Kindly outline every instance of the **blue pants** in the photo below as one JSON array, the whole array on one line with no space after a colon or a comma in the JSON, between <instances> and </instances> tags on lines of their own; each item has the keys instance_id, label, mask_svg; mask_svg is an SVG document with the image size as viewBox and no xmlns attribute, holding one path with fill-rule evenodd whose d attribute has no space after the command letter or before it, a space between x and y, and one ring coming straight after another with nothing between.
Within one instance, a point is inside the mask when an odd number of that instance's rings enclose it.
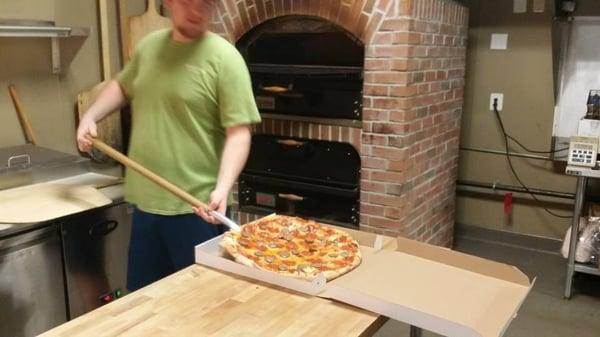
<instances>
[{"instance_id":1,"label":"blue pants","mask_svg":"<svg viewBox=\"0 0 600 337\"><path fill-rule=\"evenodd\" d=\"M223 233L223 226L216 226L206 222L195 214L189 214L169 216L146 213L136 208L133 214L132 229L129 248L127 286L130 291L134 291L190 265L194 264L194 247L198 244L215 237Z\"/></svg>"}]
</instances>

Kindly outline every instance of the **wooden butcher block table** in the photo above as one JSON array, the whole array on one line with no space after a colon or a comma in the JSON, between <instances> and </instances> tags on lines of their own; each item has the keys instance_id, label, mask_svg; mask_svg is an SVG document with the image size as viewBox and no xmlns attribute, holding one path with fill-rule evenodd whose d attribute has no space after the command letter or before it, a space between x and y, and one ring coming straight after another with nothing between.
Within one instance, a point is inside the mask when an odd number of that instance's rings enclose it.
<instances>
[{"instance_id":1,"label":"wooden butcher block table","mask_svg":"<svg viewBox=\"0 0 600 337\"><path fill-rule=\"evenodd\" d=\"M262 336L338 336L342 337L370 336L379 329L386 319L370 312L330 300L298 293L218 271L199 265L193 265L168 277L49 331L41 336L47 337L58 336Z\"/></svg>"}]
</instances>

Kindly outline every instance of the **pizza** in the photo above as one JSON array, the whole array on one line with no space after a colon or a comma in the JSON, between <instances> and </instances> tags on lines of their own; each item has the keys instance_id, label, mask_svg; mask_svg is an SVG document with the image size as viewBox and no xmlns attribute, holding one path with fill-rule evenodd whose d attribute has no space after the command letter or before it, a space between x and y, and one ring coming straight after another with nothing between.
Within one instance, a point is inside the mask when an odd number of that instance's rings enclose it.
<instances>
[{"instance_id":1,"label":"pizza","mask_svg":"<svg viewBox=\"0 0 600 337\"><path fill-rule=\"evenodd\" d=\"M248 266L279 273L283 275L310 280L322 273L328 281L345 274L359 265L362 260L358 243L348 234L341 230L322 225L317 222L296 217L277 215L271 215L242 226L240 232L230 231L225 233L220 244L236 261Z\"/></svg>"}]
</instances>

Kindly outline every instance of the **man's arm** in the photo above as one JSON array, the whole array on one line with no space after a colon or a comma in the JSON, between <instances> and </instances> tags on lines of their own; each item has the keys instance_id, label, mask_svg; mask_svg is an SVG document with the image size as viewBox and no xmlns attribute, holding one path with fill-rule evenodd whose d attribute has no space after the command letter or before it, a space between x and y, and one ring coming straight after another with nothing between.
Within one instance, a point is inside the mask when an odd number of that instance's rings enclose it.
<instances>
[{"instance_id":1,"label":"man's arm","mask_svg":"<svg viewBox=\"0 0 600 337\"><path fill-rule=\"evenodd\" d=\"M216 186L210 196L209 204L209 208L224 213L226 209L228 196L232 187L242 170L246 162L249 153L251 140L251 131L248 125L233 126L226 129L226 138L223 152ZM194 208L195 212L207 221L214 224L219 224L218 220L208 214L205 209Z\"/></svg>"},{"instance_id":2,"label":"man's arm","mask_svg":"<svg viewBox=\"0 0 600 337\"><path fill-rule=\"evenodd\" d=\"M96 100L83 116L79 124L77 131L77 142L80 151L85 152L89 151L91 149L92 145L90 141L86 139L87 134L96 137L97 135L97 129L96 122L122 107L127 103L127 98L121 87L117 81L111 80L101 92Z\"/></svg>"}]
</instances>

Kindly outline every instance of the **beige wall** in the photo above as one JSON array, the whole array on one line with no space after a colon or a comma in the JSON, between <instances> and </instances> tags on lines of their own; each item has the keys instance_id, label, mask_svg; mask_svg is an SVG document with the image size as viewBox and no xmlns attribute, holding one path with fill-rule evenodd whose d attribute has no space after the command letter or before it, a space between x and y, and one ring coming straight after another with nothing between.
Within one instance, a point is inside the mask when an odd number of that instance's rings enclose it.
<instances>
[{"instance_id":1,"label":"beige wall","mask_svg":"<svg viewBox=\"0 0 600 337\"><path fill-rule=\"evenodd\" d=\"M532 13L530 0L528 14L512 14L512 1L497 1L469 0L470 22L465 99L461 139L461 146L504 150L504 141L493 112L489 111L489 97L492 92L504 92L504 107L501 113L507 132L530 148L545 150L550 149L554 106L551 31L553 2L546 0L546 11L542 13ZM487 192L481 195L458 193L456 223L481 226L535 235L561 238L570 220L556 218L547 214L526 196L516 202L511 223L507 224L503 214L502 193ZM492 183L496 182L517 186L518 182L511 174L504 156L461 151L459 167L459 179ZM575 179L563 175L561 166L555 168L551 162L518 158L512 159L520 178L530 187L559 191L574 192ZM509 33L508 50L489 50L491 33ZM561 211L569 213L571 207L567 200ZM513 151L522 151L517 146L513 146ZM561 213L560 208L550 208Z\"/></svg>"},{"instance_id":2,"label":"beige wall","mask_svg":"<svg viewBox=\"0 0 600 337\"><path fill-rule=\"evenodd\" d=\"M74 140L76 124L76 105L77 93L90 88L101 80L100 44L98 34L97 0L21 0L17 1L0 1L0 18L15 19L30 19L55 21L58 26L90 27L90 35L85 39L66 39L61 41L61 51L65 54L75 54L71 62L64 65L62 75L53 75L51 69L51 61L50 40L41 38L0 38L0 125L0 147L19 145L25 142L16 114L6 88L9 83L15 84L20 95L22 103L28 114L39 143L38 145L70 153L77 153ZM110 17L110 35L111 61L113 73L120 69L118 33L116 11L116 1L108 0ZM144 11L144 0L128 1L130 15Z\"/></svg>"}]
</instances>

